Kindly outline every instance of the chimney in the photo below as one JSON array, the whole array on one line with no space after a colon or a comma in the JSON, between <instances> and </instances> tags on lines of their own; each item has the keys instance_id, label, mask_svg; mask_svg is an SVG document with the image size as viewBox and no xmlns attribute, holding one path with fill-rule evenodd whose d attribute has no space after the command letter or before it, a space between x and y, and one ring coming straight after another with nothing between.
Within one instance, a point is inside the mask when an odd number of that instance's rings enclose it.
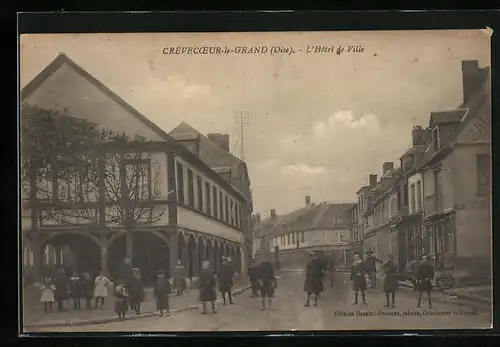
<instances>
[{"instance_id":1,"label":"chimney","mask_svg":"<svg viewBox=\"0 0 500 347\"><path fill-rule=\"evenodd\" d=\"M274 219L276 216L276 211L275 209L271 209L270 211L270 215L271 219Z\"/></svg>"},{"instance_id":2,"label":"chimney","mask_svg":"<svg viewBox=\"0 0 500 347\"><path fill-rule=\"evenodd\" d=\"M311 197L309 196L305 196L305 205L308 206L311 204Z\"/></svg>"},{"instance_id":3,"label":"chimney","mask_svg":"<svg viewBox=\"0 0 500 347\"><path fill-rule=\"evenodd\" d=\"M471 96L476 90L479 86L482 80L483 76L483 71L479 68L477 60L467 60L462 62L463 87L463 102L465 103L469 101Z\"/></svg>"},{"instance_id":4,"label":"chimney","mask_svg":"<svg viewBox=\"0 0 500 347\"><path fill-rule=\"evenodd\" d=\"M211 141L219 145L220 147L229 152L230 151L229 146L229 134L217 133L208 133L207 136Z\"/></svg>"},{"instance_id":5,"label":"chimney","mask_svg":"<svg viewBox=\"0 0 500 347\"><path fill-rule=\"evenodd\" d=\"M370 174L369 177L369 186L372 188L376 186L377 182L377 174Z\"/></svg>"},{"instance_id":6,"label":"chimney","mask_svg":"<svg viewBox=\"0 0 500 347\"><path fill-rule=\"evenodd\" d=\"M388 172L394 169L394 162L385 162L383 165L382 169L383 171L383 175L384 175Z\"/></svg>"}]
</instances>

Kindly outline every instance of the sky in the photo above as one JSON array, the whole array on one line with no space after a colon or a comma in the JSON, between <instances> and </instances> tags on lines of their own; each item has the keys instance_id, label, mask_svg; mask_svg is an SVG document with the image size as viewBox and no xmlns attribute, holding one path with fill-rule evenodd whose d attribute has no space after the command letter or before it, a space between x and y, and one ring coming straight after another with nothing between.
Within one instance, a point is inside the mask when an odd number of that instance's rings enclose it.
<instances>
[{"instance_id":1,"label":"sky","mask_svg":"<svg viewBox=\"0 0 500 347\"><path fill-rule=\"evenodd\" d=\"M411 144L411 130L414 125L427 125L430 112L453 109L462 103L461 60L478 60L481 67L490 65L490 39L478 30L474 31L312 32L279 33L91 34L23 35L20 42L20 84L22 88L62 52L168 133L183 120L202 132L225 132L230 134L231 151L240 156L239 131L234 118L238 111L247 111L249 121L244 130L244 150L251 180L255 211L266 217L272 208L279 214L285 214L303 206L305 195L311 196L312 202L356 202L356 190L368 183L369 173L381 174L383 161L399 162L399 158ZM212 55L164 55L163 47L180 46L217 46L233 48L239 46L293 47L295 54L242 54ZM357 45L363 46L363 52L325 53L307 53L307 47L316 45L340 46Z\"/></svg>"}]
</instances>

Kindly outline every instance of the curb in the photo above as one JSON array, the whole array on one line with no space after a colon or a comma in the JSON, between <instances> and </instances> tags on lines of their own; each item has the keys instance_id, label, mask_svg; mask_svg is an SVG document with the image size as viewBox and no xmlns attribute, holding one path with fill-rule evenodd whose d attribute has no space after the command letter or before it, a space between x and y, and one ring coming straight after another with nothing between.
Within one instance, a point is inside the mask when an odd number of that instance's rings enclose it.
<instances>
[{"instance_id":1,"label":"curb","mask_svg":"<svg viewBox=\"0 0 500 347\"><path fill-rule=\"evenodd\" d=\"M48 328L50 327L77 326L94 325L115 322L121 322L124 320L117 317L105 317L101 318L73 321L57 322L37 324L24 324L22 328ZM159 316L159 312L146 312L139 315L129 316L124 319L127 320L134 320L144 318L149 318ZM201 308L201 304L194 304L187 307L170 310L170 315L176 313L194 310ZM247 286L240 288L236 290L231 294L234 296L238 296L252 287L248 284ZM217 307L222 303L222 299L216 299Z\"/></svg>"}]
</instances>

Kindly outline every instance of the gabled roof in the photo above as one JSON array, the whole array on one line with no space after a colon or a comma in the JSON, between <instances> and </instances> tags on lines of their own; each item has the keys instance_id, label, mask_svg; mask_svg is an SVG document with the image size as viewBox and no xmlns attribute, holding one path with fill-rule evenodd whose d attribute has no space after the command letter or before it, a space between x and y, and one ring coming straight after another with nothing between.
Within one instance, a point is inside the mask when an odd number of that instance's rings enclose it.
<instances>
[{"instance_id":1,"label":"gabled roof","mask_svg":"<svg viewBox=\"0 0 500 347\"><path fill-rule=\"evenodd\" d=\"M456 109L454 110L443 111L435 112L431 112L431 113L429 121L429 127L431 127L435 125L451 123L456 123L460 122L465 114L466 110L464 109Z\"/></svg>"},{"instance_id":2,"label":"gabled roof","mask_svg":"<svg viewBox=\"0 0 500 347\"><path fill-rule=\"evenodd\" d=\"M61 53L20 91L20 99L24 100L32 94L36 90L50 77L65 64L69 66L80 75L114 101L149 128L152 130L165 140L174 140L168 134L134 108L102 83L68 57L63 53Z\"/></svg>"},{"instance_id":3,"label":"gabled roof","mask_svg":"<svg viewBox=\"0 0 500 347\"><path fill-rule=\"evenodd\" d=\"M345 212L356 204L354 203L322 203L322 204L306 206L282 217L278 224L274 229L273 236L279 236L284 235L292 231L296 231L316 229L348 228L349 221L345 217ZM335 220L337 219L338 223L339 224L335 225Z\"/></svg>"},{"instance_id":4,"label":"gabled roof","mask_svg":"<svg viewBox=\"0 0 500 347\"><path fill-rule=\"evenodd\" d=\"M212 168L230 168L233 173L237 173L243 171L249 181L246 163L239 158L230 153L224 149L187 123L183 121L168 134L175 139L186 139L193 138L191 139L199 138L200 146L200 159L204 161L209 166ZM242 192L244 187L240 187L239 178L236 174L231 176L232 184Z\"/></svg>"}]
</instances>

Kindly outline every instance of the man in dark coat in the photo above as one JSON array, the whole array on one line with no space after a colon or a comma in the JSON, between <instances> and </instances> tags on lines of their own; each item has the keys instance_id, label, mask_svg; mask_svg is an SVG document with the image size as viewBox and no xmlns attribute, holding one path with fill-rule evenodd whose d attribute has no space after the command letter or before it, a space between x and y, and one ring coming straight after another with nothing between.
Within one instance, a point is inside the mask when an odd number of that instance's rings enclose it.
<instances>
[{"instance_id":1,"label":"man in dark coat","mask_svg":"<svg viewBox=\"0 0 500 347\"><path fill-rule=\"evenodd\" d=\"M57 303L58 311L60 312L64 310L64 302L68 297L68 278L65 273L63 268L59 268L58 273L55 278L54 282L55 288L56 286L55 293L55 300Z\"/></svg>"},{"instance_id":2,"label":"man in dark coat","mask_svg":"<svg viewBox=\"0 0 500 347\"><path fill-rule=\"evenodd\" d=\"M365 263L361 259L361 255L358 253L354 253L353 258L354 256L354 261L351 267L351 273L350 280L351 278L354 294L354 300L353 305L358 304L358 296L359 292L361 292L363 303L367 305L365 293L366 289L366 280L365 275L367 272L365 267Z\"/></svg>"},{"instance_id":3,"label":"man in dark coat","mask_svg":"<svg viewBox=\"0 0 500 347\"><path fill-rule=\"evenodd\" d=\"M204 261L202 265L202 270L199 276L199 280L200 300L202 303L202 314L206 314L206 303L211 301L212 311L214 313L218 313L215 309L215 303L216 297L215 288L216 284L215 275L212 269L210 269L210 261Z\"/></svg>"},{"instance_id":4,"label":"man in dark coat","mask_svg":"<svg viewBox=\"0 0 500 347\"><path fill-rule=\"evenodd\" d=\"M171 292L171 288L169 280L165 277L165 273L163 270L159 270L154 286L154 293L156 300L157 309L160 312L160 316L163 316L163 311L165 310L169 313L169 301L168 296Z\"/></svg>"},{"instance_id":5,"label":"man in dark coat","mask_svg":"<svg viewBox=\"0 0 500 347\"><path fill-rule=\"evenodd\" d=\"M307 265L306 273L306 277L304 285L304 290L307 295L306 302L304 306L307 307L310 305L310 299L313 294L314 306L318 306L318 301L319 295L323 290L323 282L324 272L325 268L324 263L315 253L310 253L310 260Z\"/></svg>"},{"instance_id":6,"label":"man in dark coat","mask_svg":"<svg viewBox=\"0 0 500 347\"><path fill-rule=\"evenodd\" d=\"M276 280L273 267L267 256L256 268L256 274L260 289L261 292L262 304L261 310L266 310L266 297L268 302L268 308L271 308L275 290L276 286Z\"/></svg>"},{"instance_id":7,"label":"man in dark coat","mask_svg":"<svg viewBox=\"0 0 500 347\"><path fill-rule=\"evenodd\" d=\"M428 298L428 302L429 308L432 308L431 292L432 290L432 281L434 278L435 274L433 265L431 264L427 255L422 255L422 260L418 265L416 271L416 286L418 293L418 297L417 308L419 308L421 303L422 295L426 291Z\"/></svg>"},{"instance_id":8,"label":"man in dark coat","mask_svg":"<svg viewBox=\"0 0 500 347\"><path fill-rule=\"evenodd\" d=\"M376 288L376 263L383 263L382 261L376 258L372 251L368 251L367 250L366 255L364 262L365 268L368 274L371 284L371 288Z\"/></svg>"},{"instance_id":9,"label":"man in dark coat","mask_svg":"<svg viewBox=\"0 0 500 347\"><path fill-rule=\"evenodd\" d=\"M94 282L90 277L89 273L83 273L81 277L80 276L81 284L81 294L82 298L85 298L86 302L86 308L89 309L91 308L91 302L93 297L94 287Z\"/></svg>"},{"instance_id":10,"label":"man in dark coat","mask_svg":"<svg viewBox=\"0 0 500 347\"><path fill-rule=\"evenodd\" d=\"M129 304L132 311L133 309L138 316L140 314L141 304L144 299L144 289L139 269L133 269L133 277L129 284L128 296L129 294Z\"/></svg>"},{"instance_id":11,"label":"man in dark coat","mask_svg":"<svg viewBox=\"0 0 500 347\"><path fill-rule=\"evenodd\" d=\"M257 266L255 259L252 259L252 261L248 269L248 276L251 284L251 288L252 292L251 297L256 297L258 294L259 285L258 284L257 270L256 266Z\"/></svg>"},{"instance_id":12,"label":"man in dark coat","mask_svg":"<svg viewBox=\"0 0 500 347\"><path fill-rule=\"evenodd\" d=\"M219 271L218 275L219 287L219 291L221 292L223 300L223 305L226 305L226 294L228 294L229 304L233 304L231 289L233 284L233 272L231 267L228 263L225 257L222 262L222 265Z\"/></svg>"},{"instance_id":13,"label":"man in dark coat","mask_svg":"<svg viewBox=\"0 0 500 347\"><path fill-rule=\"evenodd\" d=\"M381 268L385 275L384 283L383 287L386 297L386 303L385 308L390 306L389 298L391 295L391 305L394 309L395 305L395 301L396 291L398 287L399 283L399 276L398 267L395 263L393 254L388 254L388 261L383 264Z\"/></svg>"}]
</instances>

